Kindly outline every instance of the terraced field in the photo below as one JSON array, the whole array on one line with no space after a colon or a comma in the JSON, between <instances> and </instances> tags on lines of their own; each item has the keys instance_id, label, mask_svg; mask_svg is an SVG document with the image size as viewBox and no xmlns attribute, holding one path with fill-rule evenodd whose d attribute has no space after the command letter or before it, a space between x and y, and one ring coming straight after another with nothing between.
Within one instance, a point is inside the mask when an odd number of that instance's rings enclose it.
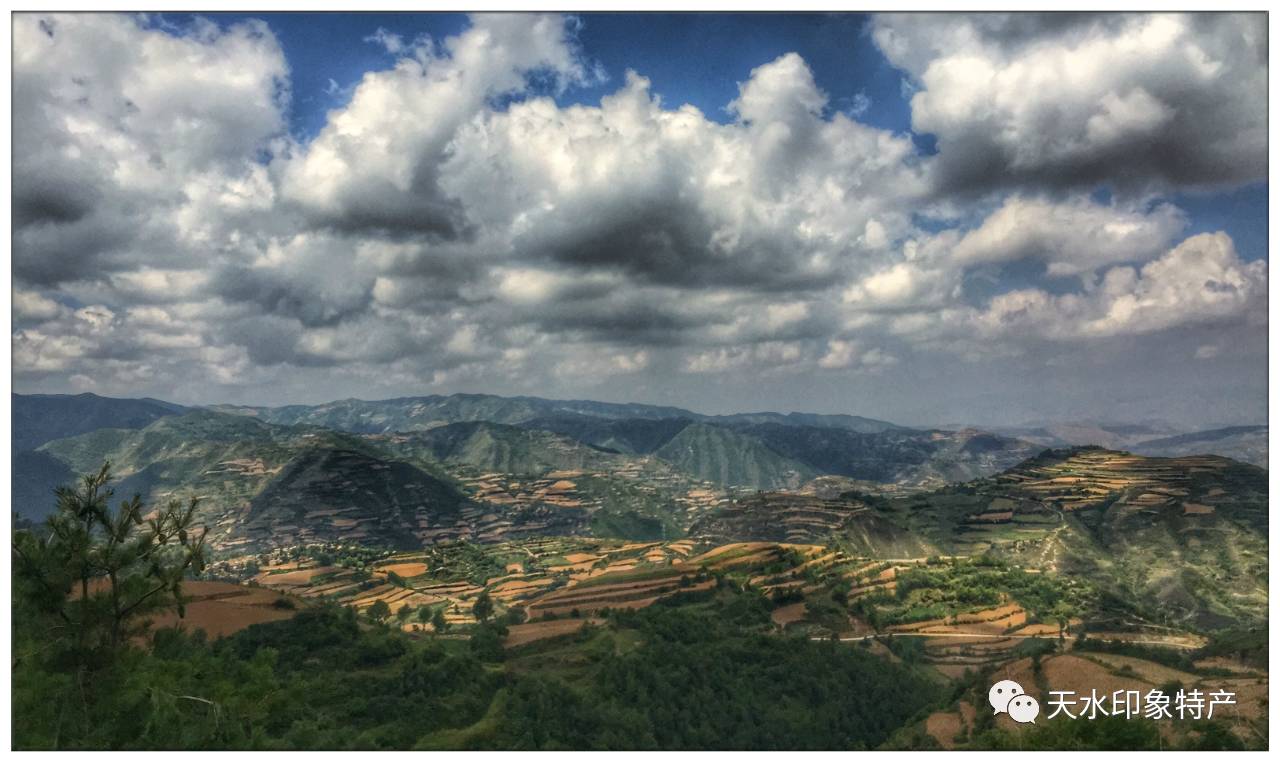
<instances>
[{"instance_id":1,"label":"terraced field","mask_svg":"<svg viewBox=\"0 0 1280 762\"><path fill-rule=\"evenodd\" d=\"M1191 456L1176 458L1151 458L1095 448L1084 448L1063 459L1045 458L1033 461L1021 468L993 477L991 481L1019 495L1033 498L1068 511L1113 504L1141 509L1187 504L1198 476L1220 477L1233 465L1231 460L1215 456ZM1206 489L1203 495L1205 499L1225 495L1225 490L1211 496ZM1205 505L1206 512L1212 512L1212 507Z\"/></svg>"},{"instance_id":2,"label":"terraced field","mask_svg":"<svg viewBox=\"0 0 1280 762\"><path fill-rule=\"evenodd\" d=\"M365 612L378 601L386 602L393 615L406 607L413 611L441 608L449 625L475 624L473 608L480 593L488 593L500 613L518 607L532 620L587 614L606 608L637 608L683 590L708 589L707 579L691 582L690 575L706 576L701 567L686 560L694 547L691 542L632 543L574 539L530 541L483 546L463 546L468 550L452 553L440 546L424 552L387 555L364 570L314 565L306 568L266 567L251 579L253 584L289 592L305 600L330 600ZM416 618L402 625L410 631L434 629ZM464 553L480 553L485 564L463 558Z\"/></svg>"},{"instance_id":3,"label":"terraced field","mask_svg":"<svg viewBox=\"0 0 1280 762\"><path fill-rule=\"evenodd\" d=\"M402 626L410 631L434 629L416 612L440 609L450 625L475 624L474 605L483 592L495 603L495 615L518 609L529 623L591 617L612 610L642 608L680 593L697 593L727 583L758 591L778 602L773 621L781 628L808 632L817 637L912 636L927 639L926 648L939 664L989 663L1029 637L1053 637L1082 623L1076 614L1092 605L1089 586L994 563L949 556L884 560L851 555L838 548L800 543L742 542L709 547L692 541L633 543L582 538L554 538L483 546L459 545L412 553L385 554L360 569L302 563L266 567L253 578L254 584L291 593L303 600L330 600L365 611L381 600L394 614L407 607L412 614Z\"/></svg>"},{"instance_id":4,"label":"terraced field","mask_svg":"<svg viewBox=\"0 0 1280 762\"><path fill-rule=\"evenodd\" d=\"M255 624L287 619L293 616L300 604L284 591L268 590L221 582L191 581L184 584L185 610L181 618L173 609L151 619L152 628L178 627L187 631L203 630L211 638L225 637Z\"/></svg>"}]
</instances>

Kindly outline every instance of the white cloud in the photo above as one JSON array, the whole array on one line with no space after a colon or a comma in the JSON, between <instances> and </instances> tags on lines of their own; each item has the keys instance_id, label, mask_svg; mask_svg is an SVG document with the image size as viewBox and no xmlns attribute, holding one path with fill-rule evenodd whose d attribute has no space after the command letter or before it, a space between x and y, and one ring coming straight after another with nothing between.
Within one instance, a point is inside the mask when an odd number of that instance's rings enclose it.
<instances>
[{"instance_id":1,"label":"white cloud","mask_svg":"<svg viewBox=\"0 0 1280 762\"><path fill-rule=\"evenodd\" d=\"M917 87L911 101L913 129L938 137L937 179L942 188L989 190L1013 183L1054 187L1090 186L1099 182L1135 189L1238 183L1265 178L1267 147L1266 116L1266 15L1252 14L1100 14L1095 16L1056 14L907 14L876 17L873 36L883 53L910 76Z\"/></svg>"},{"instance_id":2,"label":"white cloud","mask_svg":"<svg viewBox=\"0 0 1280 762\"><path fill-rule=\"evenodd\" d=\"M384 48L387 53L395 55L405 52L407 48L402 36L391 32L382 27L378 27L373 34L364 38L364 42L374 43Z\"/></svg>"},{"instance_id":3,"label":"white cloud","mask_svg":"<svg viewBox=\"0 0 1280 762\"><path fill-rule=\"evenodd\" d=\"M445 238L462 237L468 224L465 213L439 186L439 167L446 157L446 149L458 128L485 109L488 98L523 91L529 72L548 71L563 84L586 82L590 74L577 58L565 20L559 16L479 14L465 32L445 40L440 51L426 44L406 48L401 40L384 40L390 53L405 52L392 69L366 73L345 106L330 113L328 122L311 143L299 146L279 164L284 198L301 206L319 223L347 230L393 230L429 233Z\"/></svg>"},{"instance_id":4,"label":"white cloud","mask_svg":"<svg viewBox=\"0 0 1280 762\"><path fill-rule=\"evenodd\" d=\"M61 306L55 301L35 291L21 290L16 289L13 293L13 309L15 316L20 319L38 322L49 320L59 315L62 311Z\"/></svg>"},{"instance_id":5,"label":"white cloud","mask_svg":"<svg viewBox=\"0 0 1280 762\"><path fill-rule=\"evenodd\" d=\"M1125 266L1109 269L1096 289L1078 294L1053 295L1035 288L1014 291L995 297L987 308L974 316L973 326L985 336L998 337L1012 334L1070 340L1150 333L1177 327L1219 322L1239 323L1252 319L1264 319L1267 290L1267 263L1261 260L1247 263L1240 260L1229 237L1220 233L1196 235L1140 269Z\"/></svg>"},{"instance_id":6,"label":"white cloud","mask_svg":"<svg viewBox=\"0 0 1280 762\"><path fill-rule=\"evenodd\" d=\"M545 97L520 103L463 126L442 169L442 185L479 227L486 248L549 261L579 270L616 272L655 283L779 288L823 286L847 268L860 267L859 255L902 234L910 223L905 208L925 190L911 161L911 141L837 115L825 120L819 114L824 99L800 57L789 55L754 70L733 106L742 121L721 126L691 107L664 108L643 77L630 73L623 88L603 98L599 107L560 107Z\"/></svg>"},{"instance_id":7,"label":"white cloud","mask_svg":"<svg viewBox=\"0 0 1280 762\"><path fill-rule=\"evenodd\" d=\"M1032 259L1045 262L1050 275L1080 275L1109 264L1146 261L1162 253L1186 225L1185 216L1170 204L1159 205L1148 212L1098 204L1081 197L1058 202L1012 195L976 229L969 232L954 245L953 256L962 266Z\"/></svg>"},{"instance_id":8,"label":"white cloud","mask_svg":"<svg viewBox=\"0 0 1280 762\"><path fill-rule=\"evenodd\" d=\"M141 263L155 267L168 260L189 268L195 254L182 243L183 233L171 223L189 201L183 190L217 199L238 194L255 158L283 129L288 69L279 46L263 22L243 22L221 31L208 22L196 22L181 35L150 27L142 18L99 14L15 14L14 19L14 270L19 279L50 285L72 280L103 277L109 271L131 269Z\"/></svg>"}]
</instances>

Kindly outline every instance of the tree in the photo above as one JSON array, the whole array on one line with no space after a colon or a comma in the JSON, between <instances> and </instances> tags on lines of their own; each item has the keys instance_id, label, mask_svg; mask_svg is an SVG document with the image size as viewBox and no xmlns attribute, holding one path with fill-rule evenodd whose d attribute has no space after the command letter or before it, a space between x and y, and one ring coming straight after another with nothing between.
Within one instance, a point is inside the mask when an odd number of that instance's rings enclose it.
<instances>
[{"instance_id":1,"label":"tree","mask_svg":"<svg viewBox=\"0 0 1280 762\"><path fill-rule=\"evenodd\" d=\"M396 612L396 617L399 622L403 623L408 620L412 612L408 605L402 605Z\"/></svg>"},{"instance_id":2,"label":"tree","mask_svg":"<svg viewBox=\"0 0 1280 762\"><path fill-rule=\"evenodd\" d=\"M207 527L195 528L196 497L184 505L176 499L148 515L139 495L122 502L114 512L109 504L115 492L107 486L111 479L110 464L106 462L97 473L83 476L78 487L60 487L55 491L58 506L39 531L16 531L13 541L14 576L21 593L40 612L56 619L63 630L70 634L81 654L104 647L112 651L127 643L130 637L146 630L145 615L175 605L180 616L185 616L182 582L188 571L203 571Z\"/></svg>"},{"instance_id":3,"label":"tree","mask_svg":"<svg viewBox=\"0 0 1280 762\"><path fill-rule=\"evenodd\" d=\"M432 615L432 611L430 607L424 604L420 606L416 611L416 618L420 623L425 624L431 621Z\"/></svg>"},{"instance_id":4,"label":"tree","mask_svg":"<svg viewBox=\"0 0 1280 762\"><path fill-rule=\"evenodd\" d=\"M1060 602L1054 606L1051 614L1059 629L1059 640L1064 640L1066 630L1072 617L1076 615L1074 607L1065 602Z\"/></svg>"},{"instance_id":5,"label":"tree","mask_svg":"<svg viewBox=\"0 0 1280 762\"><path fill-rule=\"evenodd\" d=\"M383 622L391 613L390 607L385 600L378 600L371 605L367 610L367 615L375 621L379 622Z\"/></svg>"},{"instance_id":6,"label":"tree","mask_svg":"<svg viewBox=\"0 0 1280 762\"><path fill-rule=\"evenodd\" d=\"M431 617L431 623L434 631L442 633L448 629L449 624L445 616L445 609L442 607L435 610Z\"/></svg>"},{"instance_id":7,"label":"tree","mask_svg":"<svg viewBox=\"0 0 1280 762\"><path fill-rule=\"evenodd\" d=\"M504 655L503 640L505 634L498 628L489 624L482 624L472 632L469 642L470 649L480 659L491 662L501 661Z\"/></svg>"},{"instance_id":8,"label":"tree","mask_svg":"<svg viewBox=\"0 0 1280 762\"><path fill-rule=\"evenodd\" d=\"M494 614L494 606L488 592L483 590L477 598L473 605L473 613L477 620L483 622L488 620Z\"/></svg>"}]
</instances>

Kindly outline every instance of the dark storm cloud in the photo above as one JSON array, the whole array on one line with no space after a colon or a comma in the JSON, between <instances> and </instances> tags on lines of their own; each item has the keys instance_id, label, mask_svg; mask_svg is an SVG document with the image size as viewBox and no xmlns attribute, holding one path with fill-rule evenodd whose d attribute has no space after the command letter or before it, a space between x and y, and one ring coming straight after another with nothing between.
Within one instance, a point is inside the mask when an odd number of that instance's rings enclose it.
<instances>
[{"instance_id":1,"label":"dark storm cloud","mask_svg":"<svg viewBox=\"0 0 1280 762\"><path fill-rule=\"evenodd\" d=\"M341 294L323 291L311 284L298 281L288 275L240 266L228 266L216 272L211 283L211 293L229 302L251 304L266 314L296 319L304 327L330 327L366 311L372 302L372 296L369 289L354 289Z\"/></svg>"},{"instance_id":2,"label":"dark storm cloud","mask_svg":"<svg viewBox=\"0 0 1280 762\"><path fill-rule=\"evenodd\" d=\"M446 197L437 184L436 157L427 157L413 173L414 179L407 191L382 178L356 178L332 199L333 209L302 208L313 227L331 229L340 234L352 236L360 235L439 242L466 240L474 235L475 227L468 221L464 208L456 199Z\"/></svg>"},{"instance_id":3,"label":"dark storm cloud","mask_svg":"<svg viewBox=\"0 0 1280 762\"><path fill-rule=\"evenodd\" d=\"M134 231L130 229L127 221L119 218L90 216L68 221L46 220L16 228L13 234L13 271L17 280L31 285L49 287L73 280L102 275L107 268L102 255L124 249L134 240Z\"/></svg>"},{"instance_id":4,"label":"dark storm cloud","mask_svg":"<svg viewBox=\"0 0 1280 762\"><path fill-rule=\"evenodd\" d=\"M41 286L103 278L111 271L160 264L165 257L188 257L168 216L183 201L183 186L198 176L239 170L248 156L281 130L282 83L287 70L275 40L261 22L240 24L220 32L207 22L197 23L183 37L148 28L139 20L130 16L17 14L14 32L14 271L19 280Z\"/></svg>"},{"instance_id":5,"label":"dark storm cloud","mask_svg":"<svg viewBox=\"0 0 1280 762\"><path fill-rule=\"evenodd\" d=\"M76 182L70 178L57 178L50 173L27 174L14 188L13 205L13 225L17 228L43 224L67 224L76 222L87 216L101 199L101 192L96 188Z\"/></svg>"},{"instance_id":6,"label":"dark storm cloud","mask_svg":"<svg viewBox=\"0 0 1280 762\"><path fill-rule=\"evenodd\" d=\"M713 313L676 300L660 301L652 294L628 292L624 290L603 298L560 302L522 310L512 315L521 322L535 325L542 331L552 333L570 332L592 341L604 341L630 345L655 343L673 345L685 343L684 335L707 326L726 321L727 315Z\"/></svg>"},{"instance_id":7,"label":"dark storm cloud","mask_svg":"<svg viewBox=\"0 0 1280 762\"><path fill-rule=\"evenodd\" d=\"M552 223L514 241L515 249L534 261L545 258L557 264L589 271L622 272L640 284L647 283L687 288L736 287L768 292L828 286L832 271L806 267L802 260L806 252L763 237L730 251L716 247L710 221L692 199L664 198L660 199L630 199L565 214Z\"/></svg>"}]
</instances>

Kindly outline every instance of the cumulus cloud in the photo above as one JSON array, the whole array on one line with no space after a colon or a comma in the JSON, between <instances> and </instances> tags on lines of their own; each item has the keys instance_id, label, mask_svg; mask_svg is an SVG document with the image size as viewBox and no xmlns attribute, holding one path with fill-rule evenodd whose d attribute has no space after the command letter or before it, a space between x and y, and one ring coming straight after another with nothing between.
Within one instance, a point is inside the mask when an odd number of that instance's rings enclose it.
<instances>
[{"instance_id":1,"label":"cumulus cloud","mask_svg":"<svg viewBox=\"0 0 1280 762\"><path fill-rule=\"evenodd\" d=\"M1049 275L1079 275L1109 264L1149 260L1164 251L1187 224L1183 213L1172 205L1162 204L1149 211L1105 206L1080 197L1057 203L1042 199L1011 196L976 229L967 233L955 245L952 254L961 266L1032 259L1046 263Z\"/></svg>"},{"instance_id":2,"label":"cumulus cloud","mask_svg":"<svg viewBox=\"0 0 1280 762\"><path fill-rule=\"evenodd\" d=\"M150 27L144 18L93 14L17 14L14 18L14 273L25 281L46 285L83 278L88 274L189 257L191 253L179 245L169 215L180 212L186 200L181 189L190 182L220 187L235 183L251 168L251 159L285 128L281 109L288 98L287 66L277 42L263 22L244 22L222 30L203 20L178 34Z\"/></svg>"},{"instance_id":3,"label":"cumulus cloud","mask_svg":"<svg viewBox=\"0 0 1280 762\"><path fill-rule=\"evenodd\" d=\"M828 351L817 361L818 367L826 369L845 369L859 366L872 369L896 364L897 358L886 353L876 346L864 351L856 341L833 339L828 344Z\"/></svg>"},{"instance_id":4,"label":"cumulus cloud","mask_svg":"<svg viewBox=\"0 0 1280 762\"><path fill-rule=\"evenodd\" d=\"M469 232L465 209L441 189L439 171L449 143L460 125L478 115L490 99L524 90L531 72L545 72L562 85L585 82L589 70L578 60L564 17L483 14L473 17L470 29L446 40L439 50L428 40L407 48L401 39L383 35L380 40L389 53L406 53L391 70L367 72L344 107L333 112L316 138L280 160L281 185L285 198L305 209L316 223L347 231L371 230L430 234L443 239L459 238Z\"/></svg>"},{"instance_id":5,"label":"cumulus cloud","mask_svg":"<svg viewBox=\"0 0 1280 762\"><path fill-rule=\"evenodd\" d=\"M1266 178L1267 35L1265 14L1128 14L1072 15L1052 14L912 14L877 16L872 37L892 63L905 71L915 91L911 99L913 129L937 136L936 184L940 192L987 192L1011 184L1054 189L1088 187L1103 182L1124 190L1213 186Z\"/></svg>"},{"instance_id":6,"label":"cumulus cloud","mask_svg":"<svg viewBox=\"0 0 1280 762\"><path fill-rule=\"evenodd\" d=\"M904 231L910 222L904 206L924 191L909 140L838 115L826 120L819 113L825 100L803 60L791 53L754 70L732 105L740 120L727 125L716 124L691 106L666 109L643 77L630 72L622 89L602 98L600 106L559 107L549 98L533 99L464 126L453 143L453 154L444 167L445 186L480 226L496 238L492 246L561 267L623 274L646 282L692 287L724 284L766 290L820 287L849 266L865 247L858 234L869 226L882 238Z\"/></svg>"},{"instance_id":7,"label":"cumulus cloud","mask_svg":"<svg viewBox=\"0 0 1280 762\"><path fill-rule=\"evenodd\" d=\"M1219 322L1234 323L1263 319L1267 294L1267 263L1261 260L1247 263L1240 261L1230 238L1222 233L1195 235L1141 268L1122 266L1107 270L1099 286L1085 292L1054 295L1038 289L1025 289L1002 294L974 316L973 326L986 336L998 337L1010 333L1041 335L1049 338L1075 340L1129 334L1144 334L1176 327Z\"/></svg>"},{"instance_id":8,"label":"cumulus cloud","mask_svg":"<svg viewBox=\"0 0 1280 762\"><path fill-rule=\"evenodd\" d=\"M62 310L61 306L55 301L37 292L22 290L16 290L13 294L13 314L20 319L39 322L45 321L57 316Z\"/></svg>"},{"instance_id":9,"label":"cumulus cloud","mask_svg":"<svg viewBox=\"0 0 1280 762\"><path fill-rule=\"evenodd\" d=\"M842 293L843 300L851 309L897 313L942 308L971 301L972 282L986 280L1001 283L1000 268L1033 267L1029 272L1051 279L1073 277L1082 285L1091 285L1101 270L1120 263L1141 264L1165 253L1187 224L1184 214L1170 204L1157 204L1149 208L1104 204L1078 195L1059 200L1015 194L967 228L957 226L932 234L917 234L903 243L897 256L853 281Z\"/></svg>"}]
</instances>

